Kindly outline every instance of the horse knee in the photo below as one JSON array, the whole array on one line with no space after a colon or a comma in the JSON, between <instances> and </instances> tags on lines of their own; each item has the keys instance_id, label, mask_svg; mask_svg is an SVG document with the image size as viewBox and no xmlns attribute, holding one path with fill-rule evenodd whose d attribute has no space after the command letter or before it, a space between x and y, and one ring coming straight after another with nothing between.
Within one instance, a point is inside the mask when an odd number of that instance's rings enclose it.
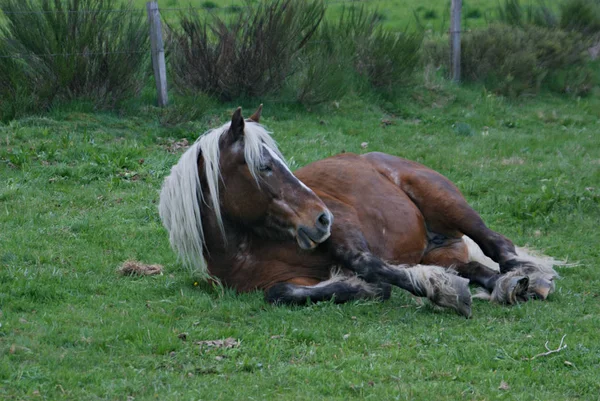
<instances>
[{"instance_id":1,"label":"horse knee","mask_svg":"<svg viewBox=\"0 0 600 401\"><path fill-rule=\"evenodd\" d=\"M264 297L265 301L271 304L288 304L293 303L293 294L295 286L291 284L283 282L281 283L277 283L269 288L264 292Z\"/></svg>"}]
</instances>

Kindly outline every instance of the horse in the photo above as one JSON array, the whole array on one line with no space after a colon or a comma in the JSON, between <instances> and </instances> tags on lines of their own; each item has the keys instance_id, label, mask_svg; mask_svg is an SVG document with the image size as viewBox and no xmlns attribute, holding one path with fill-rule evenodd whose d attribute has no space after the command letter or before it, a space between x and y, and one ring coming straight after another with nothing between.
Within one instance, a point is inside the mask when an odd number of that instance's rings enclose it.
<instances>
[{"instance_id":1,"label":"horse","mask_svg":"<svg viewBox=\"0 0 600 401\"><path fill-rule=\"evenodd\" d=\"M322 301L341 303L358 299L388 299L394 285L416 296L429 299L434 305L452 309L466 317L471 317L472 299L469 283L483 288L476 296L502 304L513 304L533 298L544 299L555 289L554 278L558 276L553 266L560 263L552 258L535 256L515 247L509 239L487 227L479 215L470 207L457 187L444 176L418 163L387 154L375 152L360 155L345 153L314 162L292 173L269 131L259 123L263 105L246 120L239 107L233 114L231 121L202 135L184 153L165 179L160 194L159 213L172 247L183 264L192 268L206 280L214 280L239 292L263 290L266 301L275 304L303 304Z\"/></svg>"}]
</instances>

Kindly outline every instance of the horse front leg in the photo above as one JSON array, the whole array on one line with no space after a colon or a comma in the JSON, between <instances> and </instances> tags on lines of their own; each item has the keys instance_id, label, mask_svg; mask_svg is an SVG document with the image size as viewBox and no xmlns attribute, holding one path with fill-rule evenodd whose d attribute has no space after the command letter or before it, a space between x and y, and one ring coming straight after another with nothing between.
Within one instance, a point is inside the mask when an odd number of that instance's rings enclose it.
<instances>
[{"instance_id":1,"label":"horse front leg","mask_svg":"<svg viewBox=\"0 0 600 401\"><path fill-rule=\"evenodd\" d=\"M361 278L367 282L377 284L385 283L394 285L403 289L418 297L425 297L435 304L442 307L451 308L467 318L471 316L471 294L468 287L469 281L439 266L421 265L393 265L385 262L370 252L363 241L358 241L353 244L335 244L334 239L333 252L337 260L345 267L353 271Z\"/></svg>"},{"instance_id":2,"label":"horse front leg","mask_svg":"<svg viewBox=\"0 0 600 401\"><path fill-rule=\"evenodd\" d=\"M270 303L278 304L303 305L309 302L314 303L324 301L332 301L336 303L343 303L354 300L365 299L387 299L390 295L389 290L378 288L378 286L367 282L354 275L349 276L339 273L334 275L328 280L314 284L301 279L294 279L275 284L265 291L265 300Z\"/></svg>"}]
</instances>

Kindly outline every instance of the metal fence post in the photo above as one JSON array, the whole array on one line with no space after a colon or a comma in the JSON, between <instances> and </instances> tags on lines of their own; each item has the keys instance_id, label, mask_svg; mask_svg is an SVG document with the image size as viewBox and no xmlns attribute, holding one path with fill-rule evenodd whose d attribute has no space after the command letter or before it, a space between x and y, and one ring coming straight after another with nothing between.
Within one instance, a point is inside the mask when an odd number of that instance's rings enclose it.
<instances>
[{"instance_id":1,"label":"metal fence post","mask_svg":"<svg viewBox=\"0 0 600 401\"><path fill-rule=\"evenodd\" d=\"M145 3L147 10L150 29L151 51L153 68L157 90L158 106L163 107L168 104L167 82L165 57L164 52L164 44L162 36L162 28L158 3L154 1Z\"/></svg>"},{"instance_id":2,"label":"metal fence post","mask_svg":"<svg viewBox=\"0 0 600 401\"><path fill-rule=\"evenodd\" d=\"M461 18L462 0L451 0L451 15L450 38L451 59L452 73L452 80L456 82L460 82L461 68L460 60L461 58Z\"/></svg>"}]
</instances>

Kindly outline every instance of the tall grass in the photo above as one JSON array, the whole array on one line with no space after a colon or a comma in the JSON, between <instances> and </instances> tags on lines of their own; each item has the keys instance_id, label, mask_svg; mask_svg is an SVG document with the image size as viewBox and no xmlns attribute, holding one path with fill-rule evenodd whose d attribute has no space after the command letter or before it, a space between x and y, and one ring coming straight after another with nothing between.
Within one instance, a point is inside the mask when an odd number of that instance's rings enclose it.
<instances>
[{"instance_id":1,"label":"tall grass","mask_svg":"<svg viewBox=\"0 0 600 401\"><path fill-rule=\"evenodd\" d=\"M90 100L99 107L112 106L121 100L135 95L144 83L143 76L149 53L147 28L143 13L137 12L114 0L0 0L0 9L4 12L5 23L0 26L0 55L17 58L0 58L0 70L2 74L0 92L0 119L12 118L21 112L48 108L56 101L83 98ZM122 12L105 12L110 9L120 9Z\"/></svg>"}]
</instances>

